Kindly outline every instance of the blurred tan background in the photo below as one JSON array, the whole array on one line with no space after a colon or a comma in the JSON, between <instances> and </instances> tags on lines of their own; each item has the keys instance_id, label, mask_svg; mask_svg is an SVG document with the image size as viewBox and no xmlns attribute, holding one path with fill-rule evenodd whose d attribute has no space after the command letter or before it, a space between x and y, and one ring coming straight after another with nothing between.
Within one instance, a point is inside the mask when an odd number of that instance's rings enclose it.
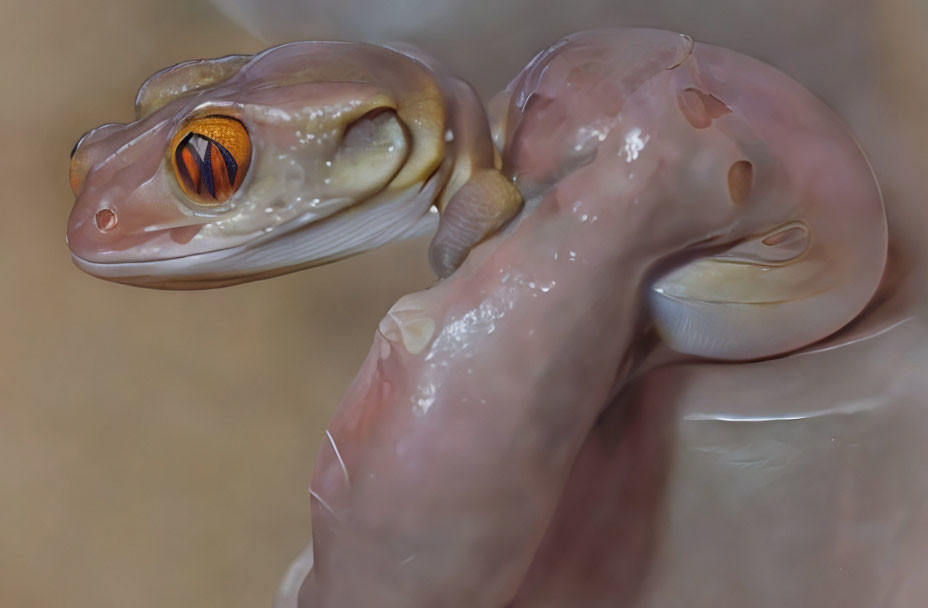
<instances>
[{"instance_id":1,"label":"blurred tan background","mask_svg":"<svg viewBox=\"0 0 928 608\"><path fill-rule=\"evenodd\" d=\"M928 92L926 80L928 7L922 0L874 0L650 2L502 2L489 9L455 0L434 0L414 24L385 10L386 1L320 2L266 1L262 19L247 0L220 0L251 28L248 34L205 0L107 0L23 2L6 3L0 25L0 83L2 217L0 231L0 607L52 607L267 606L284 569L310 537L307 485L323 427L362 359L379 318L399 295L430 284L424 241L397 245L331 266L256 284L209 292L158 292L113 285L84 276L71 265L63 235L72 198L67 183L69 149L83 132L99 124L132 120L134 91L150 73L181 60L263 49L271 39L322 37L411 38L444 58L488 96L517 72L540 47L573 30L595 25L650 25L685 31L698 39L748 51L791 73L837 108L860 136L883 183L893 229L905 239L923 238ZM416 14L417 2L401 2Z\"/></svg>"}]
</instances>

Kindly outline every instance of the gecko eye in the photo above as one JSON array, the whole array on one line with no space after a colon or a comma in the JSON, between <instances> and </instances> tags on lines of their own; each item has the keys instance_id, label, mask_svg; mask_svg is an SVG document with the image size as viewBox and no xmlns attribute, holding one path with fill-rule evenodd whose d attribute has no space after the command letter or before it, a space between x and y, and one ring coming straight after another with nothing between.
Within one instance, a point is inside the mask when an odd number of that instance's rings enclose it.
<instances>
[{"instance_id":1,"label":"gecko eye","mask_svg":"<svg viewBox=\"0 0 928 608\"><path fill-rule=\"evenodd\" d=\"M186 195L201 206L217 206L229 199L239 188L244 178L251 160L251 142L244 125L236 119L220 116L208 116L193 120L177 132L171 143L171 160L176 180Z\"/></svg>"}]
</instances>

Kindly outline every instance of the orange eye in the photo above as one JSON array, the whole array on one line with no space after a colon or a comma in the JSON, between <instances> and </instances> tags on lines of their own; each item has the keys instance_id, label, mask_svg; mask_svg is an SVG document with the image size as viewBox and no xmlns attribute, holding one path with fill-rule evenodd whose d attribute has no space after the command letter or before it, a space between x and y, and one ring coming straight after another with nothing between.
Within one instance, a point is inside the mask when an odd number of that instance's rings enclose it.
<instances>
[{"instance_id":1,"label":"orange eye","mask_svg":"<svg viewBox=\"0 0 928 608\"><path fill-rule=\"evenodd\" d=\"M249 136L243 124L236 119L220 116L209 116L196 119L184 126L174 137L171 144L171 158L175 176L184 193L200 205L217 206L229 199L239 188L246 173L251 159L251 145Z\"/></svg>"}]
</instances>

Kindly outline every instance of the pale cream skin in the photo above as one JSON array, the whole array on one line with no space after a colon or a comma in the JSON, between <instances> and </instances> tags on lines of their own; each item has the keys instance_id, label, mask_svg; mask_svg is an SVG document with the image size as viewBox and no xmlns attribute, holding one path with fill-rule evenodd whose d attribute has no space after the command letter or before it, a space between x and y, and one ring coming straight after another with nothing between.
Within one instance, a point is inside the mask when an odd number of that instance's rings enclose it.
<instances>
[{"instance_id":1,"label":"pale cream skin","mask_svg":"<svg viewBox=\"0 0 928 608\"><path fill-rule=\"evenodd\" d=\"M620 30L571 36L537 57L492 106L506 171L515 177L528 202L518 226L476 248L459 271L430 290L402 298L382 322L370 354L330 426L312 483L315 565L299 590L299 606L709 606L812 605L879 589L869 572L883 541L880 536L852 546L866 557L848 560L825 538L857 539L859 519L806 509L809 475L798 477L789 460L807 462L760 435L743 448L749 475L699 464L703 449L712 453L711 428L697 427L697 445L676 436L674 404L685 402L692 425L738 418L808 422L833 408L864 407L835 395L790 392L790 379L813 356L824 382L834 382L858 341L873 338L898 324L886 311L824 342L861 312L882 281L888 237L881 198L870 168L850 133L820 101L781 73L755 60L662 31ZM652 327L673 345L694 355L739 360L772 357L807 347L802 355L690 374L693 359L659 345ZM854 592L836 591L833 578L817 584L803 577L803 564L834 564L836 559L859 576L848 581ZM749 381L761 372L780 379L785 400L752 404ZM710 400L715 383L728 383L732 400L742 399L737 416ZM749 185L727 178L733 164L750 161L754 173ZM752 542L747 563L734 527ZM292 605L297 585L289 585L279 605ZM674 460L674 442L690 450L682 463ZM679 99L690 88L703 97ZM785 238L764 239L799 226ZM759 499L757 486L775 488ZM831 494L828 477L817 481ZM709 304L703 294L721 293Z\"/></svg>"},{"instance_id":2,"label":"pale cream skin","mask_svg":"<svg viewBox=\"0 0 928 608\"><path fill-rule=\"evenodd\" d=\"M183 63L153 75L140 89L136 104L138 120L128 125L105 125L83 136L72 155L71 180L77 198L68 224L68 241L76 264L84 271L105 279L151 287L187 289L222 286L271 276L329 262L396 240L439 229L430 251L436 272L449 275L472 246L507 222L521 207L520 193L494 167L495 157L483 109L472 89L415 49L394 50L358 43L302 42L275 47L253 57L239 56ZM231 117L243 123L251 142L250 165L238 191L219 206L205 206L185 195L171 165L172 137L188 123L209 116ZM440 223L434 208L444 215Z\"/></svg>"},{"instance_id":3,"label":"pale cream skin","mask_svg":"<svg viewBox=\"0 0 928 608\"><path fill-rule=\"evenodd\" d=\"M781 73L754 60L667 32L621 30L577 35L540 54L491 105L505 172L526 197L527 209L509 229L474 249L461 269L432 289L400 299L380 325L374 345L330 428L312 483L315 550L283 588L280 606L693 606L832 605L837 600L879 602L879 564L884 555L903 563L919 549L885 545L885 534L860 534L864 504L875 521L901 523L895 506L912 497L905 483L878 485L880 500L862 501L872 489L855 485L863 470L921 462L913 454L887 455L830 444L807 456L784 439L783 424L812 425L827 413L850 421L842 440L865 446L874 402L886 395L887 370L849 370L858 348L903 348L916 337L909 318L879 303L847 327L869 303L885 272L887 233L880 194L864 156L840 121L812 95ZM739 450L727 445L729 426L740 420L766 421ZM792 391L791 380L812 362L828 392ZM806 471L841 453L845 483ZM459 209L494 208L492 191L480 186ZM780 402L767 394L760 405L752 400L759 379L783 387ZM809 567L838 562L843 576L808 576ZM893 423L904 429L911 397L898 398ZM229 280L247 280L276 272L245 266ZM169 287L180 265L161 265L158 282ZM893 371L916 387L917 367Z\"/></svg>"}]
</instances>

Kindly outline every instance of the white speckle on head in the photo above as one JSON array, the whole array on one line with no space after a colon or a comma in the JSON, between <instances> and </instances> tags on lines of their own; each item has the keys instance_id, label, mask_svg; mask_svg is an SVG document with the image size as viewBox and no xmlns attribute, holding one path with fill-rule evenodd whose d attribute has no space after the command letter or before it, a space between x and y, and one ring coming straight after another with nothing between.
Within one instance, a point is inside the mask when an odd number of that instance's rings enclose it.
<instances>
[{"instance_id":1,"label":"white speckle on head","mask_svg":"<svg viewBox=\"0 0 928 608\"><path fill-rule=\"evenodd\" d=\"M625 144L623 149L626 156L626 162L631 162L637 159L641 151L643 150L650 139L649 135L642 136L642 132L640 128L634 128L625 136Z\"/></svg>"},{"instance_id":2,"label":"white speckle on head","mask_svg":"<svg viewBox=\"0 0 928 608\"><path fill-rule=\"evenodd\" d=\"M292 120L291 114L279 108L271 107L264 107L265 117L274 120L278 121L285 122Z\"/></svg>"}]
</instances>

